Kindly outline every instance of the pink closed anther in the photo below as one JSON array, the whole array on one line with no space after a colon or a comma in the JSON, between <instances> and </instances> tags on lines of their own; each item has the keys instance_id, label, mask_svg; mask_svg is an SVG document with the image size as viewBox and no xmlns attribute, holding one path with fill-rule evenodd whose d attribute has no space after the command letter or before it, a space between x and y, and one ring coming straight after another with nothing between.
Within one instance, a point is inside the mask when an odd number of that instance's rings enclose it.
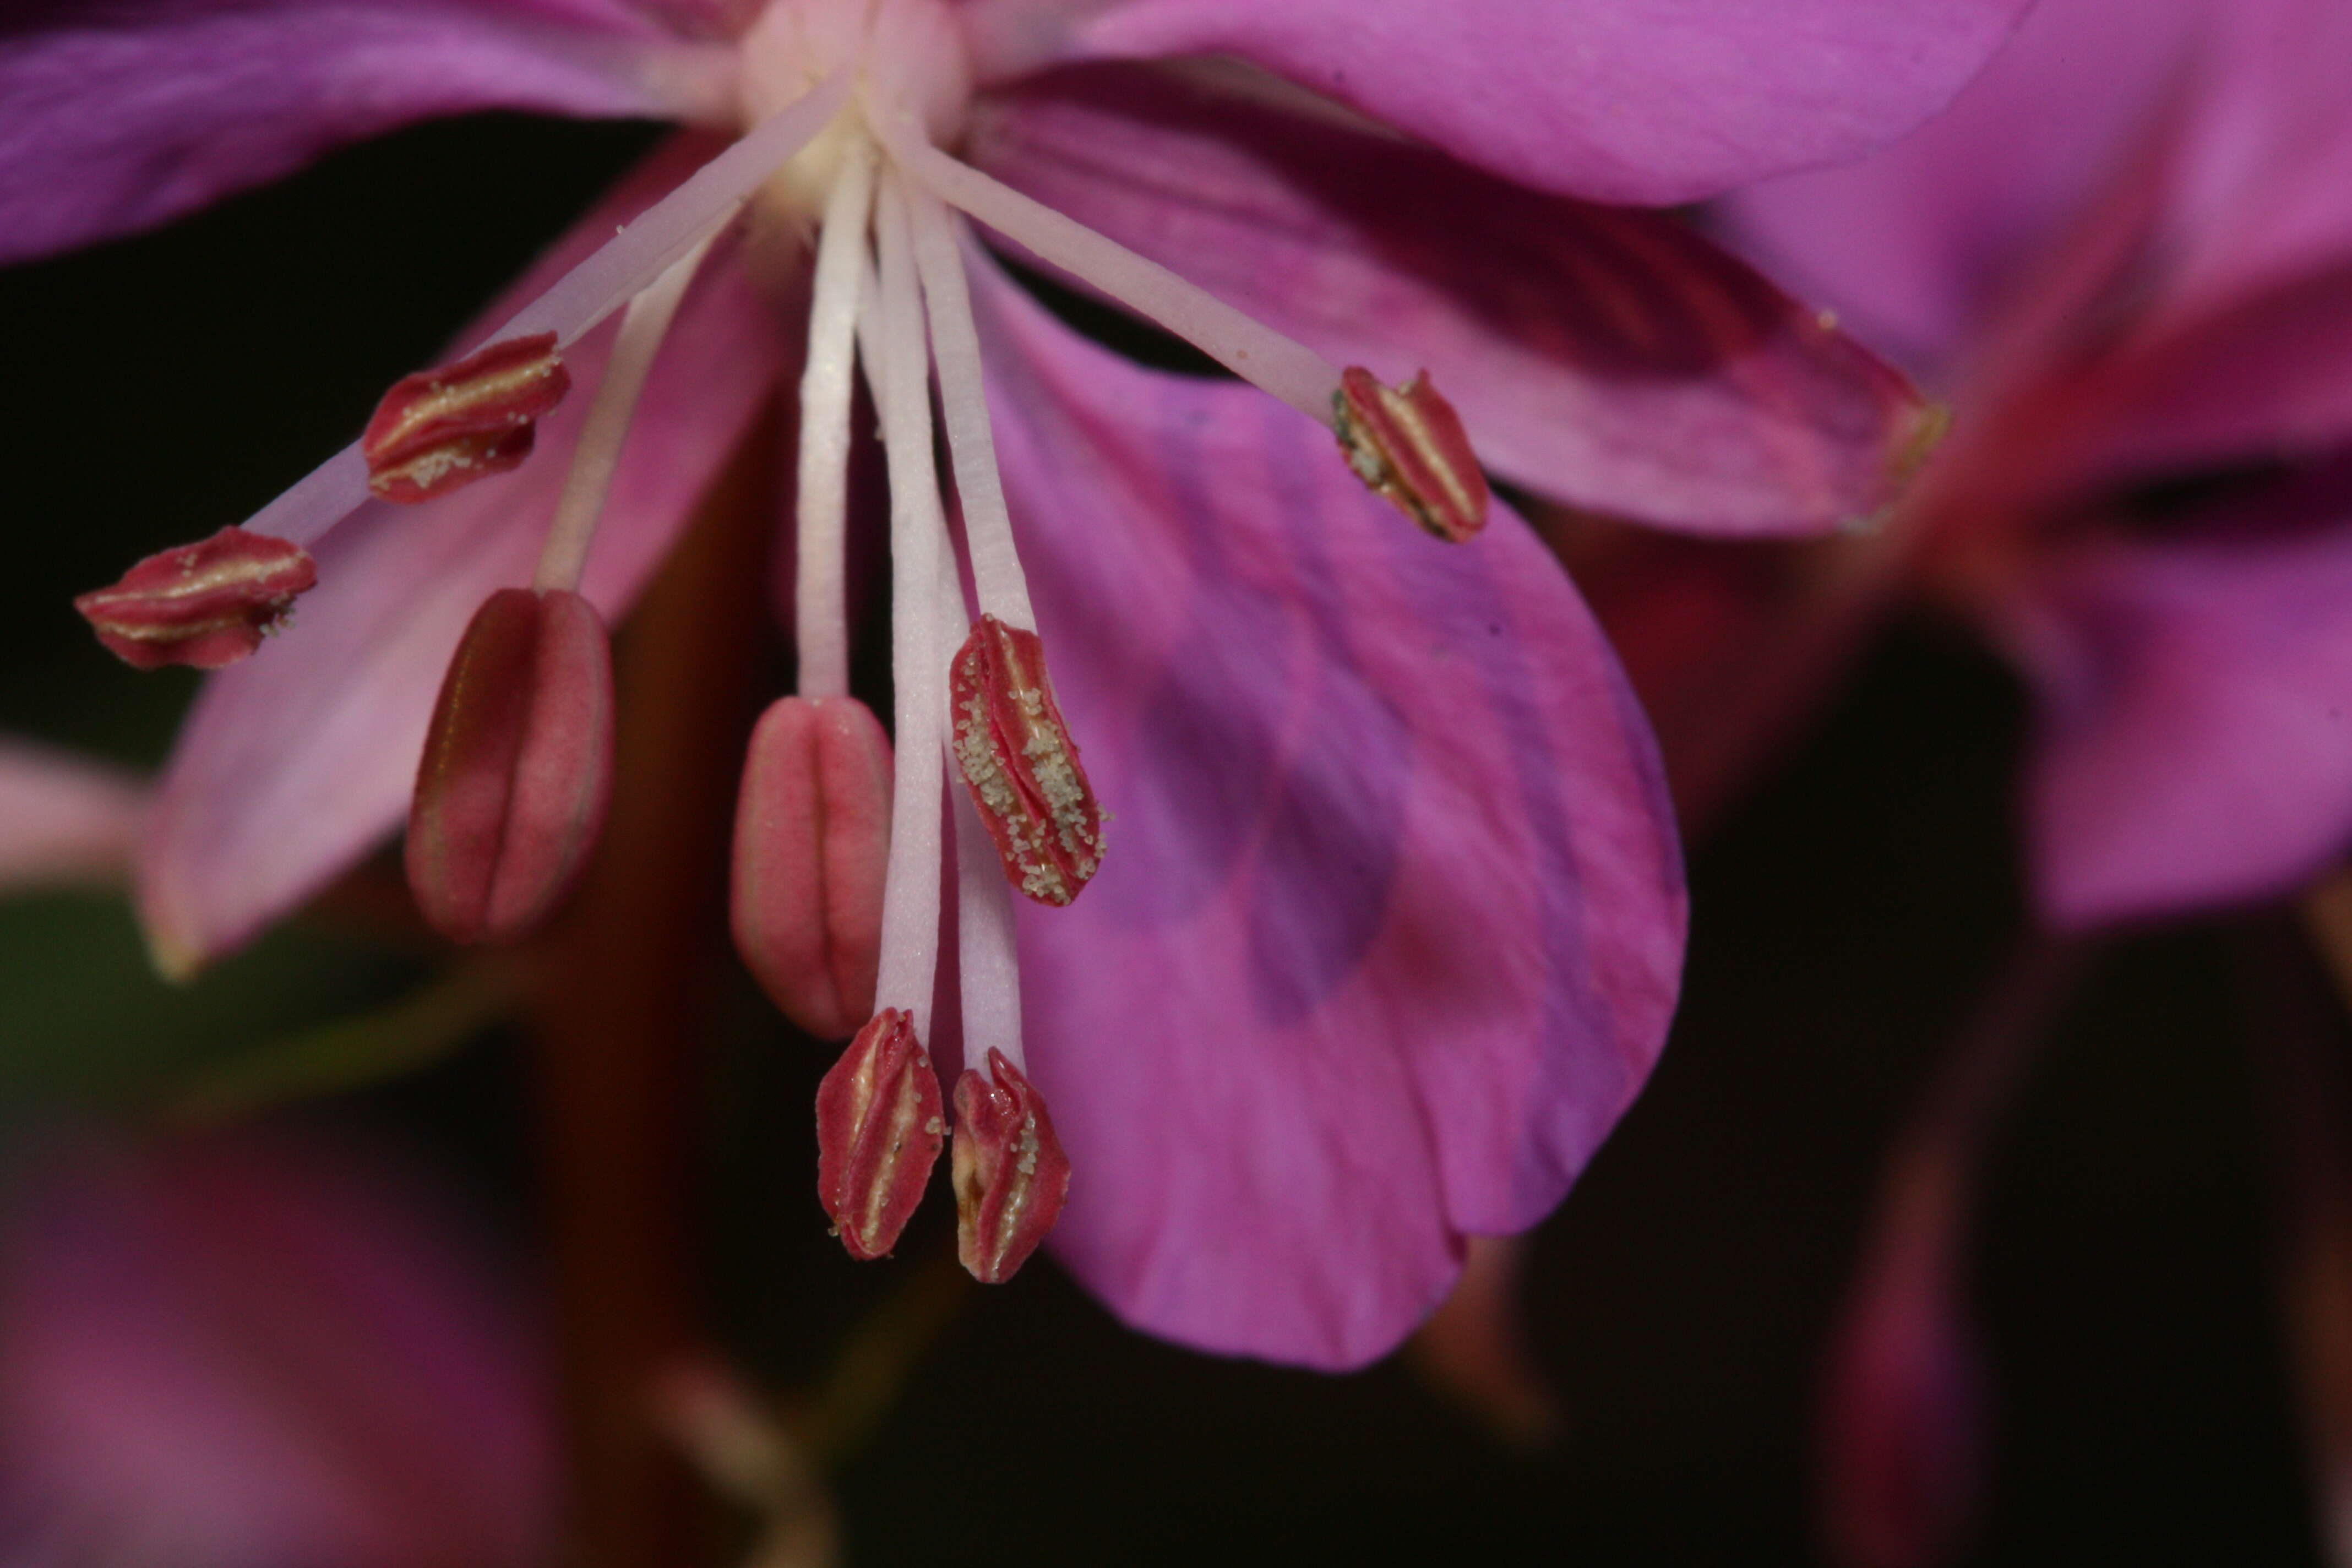
<instances>
[{"instance_id":1,"label":"pink closed anther","mask_svg":"<svg viewBox=\"0 0 2352 1568\"><path fill-rule=\"evenodd\" d=\"M406 843L406 869L419 908L434 928L458 942L506 942L527 933L551 912L576 879L602 827L613 775L614 699L608 638L597 612L576 593L506 589L486 600L461 640L440 692L419 771Z\"/></svg>"},{"instance_id":2,"label":"pink closed anther","mask_svg":"<svg viewBox=\"0 0 2352 1568\"><path fill-rule=\"evenodd\" d=\"M821 1038L846 1038L866 1023L874 1011L889 837L893 771L890 745L874 714L854 697L784 698L772 706L753 731L738 803L731 900L731 924L739 952L773 1001L798 1026Z\"/></svg>"}]
</instances>

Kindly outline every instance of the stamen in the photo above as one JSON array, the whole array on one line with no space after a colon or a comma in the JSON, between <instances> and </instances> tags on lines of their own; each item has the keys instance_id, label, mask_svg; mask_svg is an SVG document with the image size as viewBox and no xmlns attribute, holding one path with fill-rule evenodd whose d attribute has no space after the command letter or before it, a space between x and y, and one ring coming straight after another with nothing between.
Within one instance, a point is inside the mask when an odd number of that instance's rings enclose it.
<instances>
[{"instance_id":1,"label":"stamen","mask_svg":"<svg viewBox=\"0 0 2352 1568\"><path fill-rule=\"evenodd\" d=\"M947 154L929 143L910 119L886 116L876 119L876 131L893 157L938 196L1207 353L1237 375L1330 428L1340 372L1311 349L1262 324L1175 274Z\"/></svg>"},{"instance_id":2,"label":"stamen","mask_svg":"<svg viewBox=\"0 0 2352 1568\"><path fill-rule=\"evenodd\" d=\"M800 391L801 428L798 453L795 616L798 694L812 699L844 696L848 684L845 569L846 496L855 337L866 252L866 242L875 180L871 144L861 134L852 140L827 198L815 264L805 366Z\"/></svg>"},{"instance_id":3,"label":"stamen","mask_svg":"<svg viewBox=\"0 0 2352 1568\"><path fill-rule=\"evenodd\" d=\"M204 541L159 552L138 562L116 584L79 596L73 603L106 647L137 669L150 670L175 664L204 669L218 669L248 656L290 616L295 598L316 584L316 566L307 552L290 542L230 527Z\"/></svg>"},{"instance_id":4,"label":"stamen","mask_svg":"<svg viewBox=\"0 0 2352 1568\"><path fill-rule=\"evenodd\" d=\"M959 886L959 948L964 1061L973 1066L985 1062L992 1050L1025 1074L1017 953L1012 903L994 844L968 792L951 791L955 800L955 836ZM936 597L943 646L961 646L971 628L951 563L943 560Z\"/></svg>"},{"instance_id":5,"label":"stamen","mask_svg":"<svg viewBox=\"0 0 2352 1568\"><path fill-rule=\"evenodd\" d=\"M737 208L767 177L811 142L848 100L853 79L844 68L733 143L492 333L489 342L555 331L559 349L572 342L647 285L692 247L730 221ZM366 463L356 441L324 462L247 521L246 529L307 546L369 500Z\"/></svg>"},{"instance_id":6,"label":"stamen","mask_svg":"<svg viewBox=\"0 0 2352 1568\"><path fill-rule=\"evenodd\" d=\"M1422 371L1398 389L1386 386L1360 366L1345 370L1334 404L1338 441L1353 471L1370 488L1425 531L1450 542L1463 542L1484 528L1490 492L1457 413Z\"/></svg>"},{"instance_id":7,"label":"stamen","mask_svg":"<svg viewBox=\"0 0 2352 1568\"><path fill-rule=\"evenodd\" d=\"M534 449L536 422L565 398L572 384L552 332L496 341L455 363L403 377L382 397L361 438L373 494L400 505L432 500L488 476L518 468Z\"/></svg>"},{"instance_id":8,"label":"stamen","mask_svg":"<svg viewBox=\"0 0 2352 1568\"><path fill-rule=\"evenodd\" d=\"M577 591L633 416L664 339L684 295L717 234L706 235L629 302L604 375L596 390L543 546L533 585L540 590Z\"/></svg>"},{"instance_id":9,"label":"stamen","mask_svg":"<svg viewBox=\"0 0 2352 1568\"><path fill-rule=\"evenodd\" d=\"M882 182L876 217L881 263L873 334L882 350L877 400L881 411L890 489L894 598L892 620L897 751L903 763L896 775L877 1005L908 1012L919 1036L928 1041L940 911L942 767L939 764L946 718L946 649L936 647L937 612L926 587L937 578L946 531L933 462L924 335L904 192L894 177Z\"/></svg>"},{"instance_id":10,"label":"stamen","mask_svg":"<svg viewBox=\"0 0 2352 1568\"><path fill-rule=\"evenodd\" d=\"M1014 543L996 461L982 376L980 347L955 228L947 209L928 189L909 188L916 258L926 305L950 455L962 511L965 536L981 612L1020 629L1035 630L1035 621Z\"/></svg>"}]
</instances>

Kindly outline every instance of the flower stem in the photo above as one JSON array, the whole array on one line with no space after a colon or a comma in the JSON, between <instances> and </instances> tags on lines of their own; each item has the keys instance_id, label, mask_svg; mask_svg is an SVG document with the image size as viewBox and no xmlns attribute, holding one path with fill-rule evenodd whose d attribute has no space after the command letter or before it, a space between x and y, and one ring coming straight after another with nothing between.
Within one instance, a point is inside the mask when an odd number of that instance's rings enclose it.
<instances>
[{"instance_id":1,"label":"flower stem","mask_svg":"<svg viewBox=\"0 0 2352 1568\"><path fill-rule=\"evenodd\" d=\"M772 444L754 438L715 488L684 542L631 619L617 651L618 766L607 830L585 882L533 957L541 982L530 1008L538 1125L561 1366L571 1440L572 1562L593 1568L655 1568L707 1560L708 1521L694 1480L656 1427L650 1391L657 1372L702 1338L694 1231L694 1127L699 1099L705 1001L725 946L724 871L731 797L757 700L766 621L761 584L767 506L776 489Z\"/></svg>"}]
</instances>

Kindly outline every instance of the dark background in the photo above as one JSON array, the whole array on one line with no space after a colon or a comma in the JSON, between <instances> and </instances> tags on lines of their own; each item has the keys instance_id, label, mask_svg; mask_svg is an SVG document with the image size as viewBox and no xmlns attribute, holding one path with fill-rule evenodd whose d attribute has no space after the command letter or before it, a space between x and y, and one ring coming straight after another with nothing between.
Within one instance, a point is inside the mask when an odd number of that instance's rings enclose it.
<instances>
[{"instance_id":1,"label":"dark background","mask_svg":"<svg viewBox=\"0 0 2352 1568\"><path fill-rule=\"evenodd\" d=\"M1694 931L1685 1008L1654 1083L1531 1250L1527 1292L1534 1346L1568 1419L1550 1452L1515 1456L1398 1361L1341 1379L1208 1359L1128 1334L1047 1264L964 1304L836 1483L856 1563L1500 1561L1758 1564L1812 1561L1807 1478L1813 1370L1871 1205L1882 1155L1942 1049L2022 932L2010 787L2023 730L2019 696L1998 666L1930 628L1905 628L1881 646L1812 741L1693 851ZM419 364L655 133L491 116L409 131L160 232L0 274L0 459L10 569L0 573L0 725L152 766L194 680L131 673L98 649L67 604L144 553L240 519L350 437L389 382ZM1992 1489L1972 1562L2301 1564L2315 1556L2266 1262L2269 1191L2240 1003L2241 921L2125 937L2103 948L2011 1107L1992 1156L1975 1284L1997 1376ZM333 929L290 928L182 994L147 979L119 900L60 893L0 904L0 1091L17 1120L125 1101L247 1038L399 994L418 965ZM825 1060L744 994L711 1068L713 1287L732 1350L777 1392L814 1384L861 1317L945 1237L937 1204L893 1265L860 1269L839 1256L809 1197L804 1106ZM523 1080L513 1043L494 1032L441 1068L305 1113L389 1129L440 1152L526 1258L533 1233Z\"/></svg>"}]
</instances>

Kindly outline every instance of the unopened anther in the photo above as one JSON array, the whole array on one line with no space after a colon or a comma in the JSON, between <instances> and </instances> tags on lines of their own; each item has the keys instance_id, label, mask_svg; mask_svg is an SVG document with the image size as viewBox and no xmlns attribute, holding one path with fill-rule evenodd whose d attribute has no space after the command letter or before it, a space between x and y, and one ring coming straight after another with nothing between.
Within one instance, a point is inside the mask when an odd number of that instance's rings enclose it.
<instances>
[{"instance_id":1,"label":"unopened anther","mask_svg":"<svg viewBox=\"0 0 2352 1568\"><path fill-rule=\"evenodd\" d=\"M613 688L607 635L593 607L574 593L506 589L487 600L467 630L445 679L422 757L406 842L406 869L421 911L445 935L460 942L511 940L526 933L553 910L583 868L602 826L613 773Z\"/></svg>"},{"instance_id":2,"label":"unopened anther","mask_svg":"<svg viewBox=\"0 0 2352 1568\"><path fill-rule=\"evenodd\" d=\"M769 994L793 1023L821 1038L846 1038L874 1012L890 824L892 764L889 743L872 711L853 697L784 698L772 704L753 731L743 773L735 830L730 917L738 951Z\"/></svg>"}]
</instances>

